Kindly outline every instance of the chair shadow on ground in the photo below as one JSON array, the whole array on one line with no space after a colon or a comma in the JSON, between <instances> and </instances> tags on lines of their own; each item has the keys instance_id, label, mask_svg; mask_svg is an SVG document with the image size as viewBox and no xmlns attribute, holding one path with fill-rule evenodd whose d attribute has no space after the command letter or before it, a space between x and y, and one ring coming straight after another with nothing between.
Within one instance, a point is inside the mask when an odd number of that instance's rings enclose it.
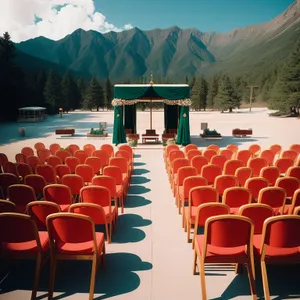
<instances>
[{"instance_id":1,"label":"chair shadow on ground","mask_svg":"<svg viewBox=\"0 0 300 300\"><path fill-rule=\"evenodd\" d=\"M191 138L191 143L196 145L199 147L207 147L208 145L213 144L217 145L221 147L225 147L230 144L234 144L238 145L238 146L248 142L257 142L261 139L264 139L268 137L260 137L252 136L241 138L236 138L232 136L222 136L222 139L212 139L206 140L200 137L201 136L192 135Z\"/></svg>"},{"instance_id":2,"label":"chair shadow on ground","mask_svg":"<svg viewBox=\"0 0 300 300\"><path fill-rule=\"evenodd\" d=\"M142 176L132 176L131 179L130 184L138 185L139 184L143 184L147 183L151 181L150 179Z\"/></svg>"},{"instance_id":3,"label":"chair shadow on ground","mask_svg":"<svg viewBox=\"0 0 300 300\"><path fill-rule=\"evenodd\" d=\"M139 215L133 214L122 214L124 215L119 215L117 224L116 229L112 236L112 242L115 243L130 243L139 242L143 240L146 236L145 232L137 227L143 227L148 226L152 224L152 221L147 219L142 219L144 218Z\"/></svg>"},{"instance_id":4,"label":"chair shadow on ground","mask_svg":"<svg viewBox=\"0 0 300 300\"><path fill-rule=\"evenodd\" d=\"M147 193L151 190L150 189L145 187L141 185L132 185L134 186L130 186L128 191L128 195L139 195Z\"/></svg>"},{"instance_id":5,"label":"chair shadow on ground","mask_svg":"<svg viewBox=\"0 0 300 300\"><path fill-rule=\"evenodd\" d=\"M141 158L141 154L134 154L134 158Z\"/></svg>"},{"instance_id":6,"label":"chair shadow on ground","mask_svg":"<svg viewBox=\"0 0 300 300\"><path fill-rule=\"evenodd\" d=\"M136 195L128 195L126 198L124 205L125 209L128 208L134 208L148 205L152 203L153 202L149 200L144 198L144 197Z\"/></svg>"},{"instance_id":7,"label":"chair shadow on ground","mask_svg":"<svg viewBox=\"0 0 300 300\"><path fill-rule=\"evenodd\" d=\"M140 286L140 277L134 272L139 271L147 271L152 269L152 263L142 261L140 257L134 254L128 253L108 253L106 256L106 271L100 264L96 278L94 299L106 299L134 291ZM64 261L58 263L55 281L54 296L53 300L63 299L79 293L88 294L80 297L87 300L89 291L91 267L91 261ZM5 294L13 291L17 291L21 292L22 290L31 291L33 284L33 278L35 266L35 261L23 261L12 266L10 275L1 282L0 297L6 298ZM47 299L48 295L49 273L49 262L47 262L41 272L38 291L43 293L36 299Z\"/></svg>"},{"instance_id":8,"label":"chair shadow on ground","mask_svg":"<svg viewBox=\"0 0 300 300\"><path fill-rule=\"evenodd\" d=\"M134 169L132 175L142 175L150 172L150 171L146 169L142 169L138 168L140 169Z\"/></svg>"},{"instance_id":9,"label":"chair shadow on ground","mask_svg":"<svg viewBox=\"0 0 300 300\"><path fill-rule=\"evenodd\" d=\"M296 299L300 299L299 269L299 265L267 265L270 294L273 300ZM237 299L240 296L251 296L250 291L249 282L247 274L247 271L244 267L243 273L236 276L233 280L228 286L221 296L211 299L212 300ZM258 299L264 299L264 295L260 267L256 263L256 290Z\"/></svg>"},{"instance_id":10,"label":"chair shadow on ground","mask_svg":"<svg viewBox=\"0 0 300 300\"><path fill-rule=\"evenodd\" d=\"M141 166L143 166L147 164L143 162L142 162L134 162L134 167Z\"/></svg>"}]
</instances>

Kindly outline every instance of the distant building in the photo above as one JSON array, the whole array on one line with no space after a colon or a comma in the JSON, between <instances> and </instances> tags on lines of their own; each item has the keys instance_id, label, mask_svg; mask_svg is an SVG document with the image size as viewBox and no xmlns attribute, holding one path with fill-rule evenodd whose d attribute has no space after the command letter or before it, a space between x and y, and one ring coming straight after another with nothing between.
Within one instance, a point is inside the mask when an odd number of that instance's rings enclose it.
<instances>
[{"instance_id":1,"label":"distant building","mask_svg":"<svg viewBox=\"0 0 300 300\"><path fill-rule=\"evenodd\" d=\"M43 121L47 118L46 109L47 108L41 107L22 107L24 108L19 108L18 121L19 122L38 122Z\"/></svg>"}]
</instances>

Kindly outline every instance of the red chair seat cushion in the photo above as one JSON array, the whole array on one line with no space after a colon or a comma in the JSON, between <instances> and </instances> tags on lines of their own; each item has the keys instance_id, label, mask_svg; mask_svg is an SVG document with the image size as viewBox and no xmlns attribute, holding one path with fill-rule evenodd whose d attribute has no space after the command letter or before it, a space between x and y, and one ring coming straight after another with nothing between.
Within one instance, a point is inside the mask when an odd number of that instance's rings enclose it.
<instances>
[{"instance_id":1,"label":"red chair seat cushion","mask_svg":"<svg viewBox=\"0 0 300 300\"><path fill-rule=\"evenodd\" d=\"M195 223L196 215L197 215L198 207L192 206L191 209L191 215L190 212L190 208L188 207L183 208L185 209L185 215L190 218L192 222L191 222L192 224Z\"/></svg>"},{"instance_id":2,"label":"red chair seat cushion","mask_svg":"<svg viewBox=\"0 0 300 300\"><path fill-rule=\"evenodd\" d=\"M35 239L31 241L16 243L2 243L2 245L1 246L4 252L19 252L26 253L26 252L30 253L34 253L38 252L38 249L37 244ZM43 252L44 252L48 249L49 245L49 241L48 232L46 232L40 231L42 232L38 232Z\"/></svg>"},{"instance_id":3,"label":"red chair seat cushion","mask_svg":"<svg viewBox=\"0 0 300 300\"><path fill-rule=\"evenodd\" d=\"M210 245L207 245L207 250L205 259L205 263L216 263L220 262L225 263L238 263L247 262L248 258L245 247L243 246L226 248L222 247L218 247ZM204 235L197 235L196 240L201 256L203 253L204 239Z\"/></svg>"},{"instance_id":4,"label":"red chair seat cushion","mask_svg":"<svg viewBox=\"0 0 300 300\"><path fill-rule=\"evenodd\" d=\"M109 222L111 222L113 220L116 213L116 206L111 206L111 213L109 213L109 208L110 207L107 206L103 207L106 217L106 221Z\"/></svg>"},{"instance_id":5,"label":"red chair seat cushion","mask_svg":"<svg viewBox=\"0 0 300 300\"><path fill-rule=\"evenodd\" d=\"M94 245L93 241L87 241L89 242L77 243L58 243L56 247L57 253L62 254L87 255L90 255L94 253L93 249L93 245ZM100 232L96 232L96 240L97 248L100 250L104 244L104 234Z\"/></svg>"}]
</instances>

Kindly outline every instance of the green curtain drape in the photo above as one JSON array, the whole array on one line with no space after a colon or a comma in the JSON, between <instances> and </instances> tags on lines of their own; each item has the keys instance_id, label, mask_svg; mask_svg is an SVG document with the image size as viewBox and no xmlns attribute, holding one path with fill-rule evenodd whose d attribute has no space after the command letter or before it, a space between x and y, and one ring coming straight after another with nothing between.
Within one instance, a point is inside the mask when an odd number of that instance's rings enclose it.
<instances>
[{"instance_id":1,"label":"green curtain drape","mask_svg":"<svg viewBox=\"0 0 300 300\"><path fill-rule=\"evenodd\" d=\"M137 99L143 97L155 98L159 97L170 100L174 100L190 98L190 87L185 85L163 86L165 85L159 86L150 86L152 85L146 86L129 85L125 86L114 86L114 98L118 99L129 100Z\"/></svg>"},{"instance_id":2,"label":"green curtain drape","mask_svg":"<svg viewBox=\"0 0 300 300\"><path fill-rule=\"evenodd\" d=\"M114 117L113 136L113 144L117 145L121 143L126 143L126 137L124 129L123 120L123 106L115 106L114 109Z\"/></svg>"},{"instance_id":3,"label":"green curtain drape","mask_svg":"<svg viewBox=\"0 0 300 300\"><path fill-rule=\"evenodd\" d=\"M178 131L177 139L176 143L181 145L185 146L191 143L190 139L190 135L189 116L189 106L181 106L180 111L180 117Z\"/></svg>"}]
</instances>

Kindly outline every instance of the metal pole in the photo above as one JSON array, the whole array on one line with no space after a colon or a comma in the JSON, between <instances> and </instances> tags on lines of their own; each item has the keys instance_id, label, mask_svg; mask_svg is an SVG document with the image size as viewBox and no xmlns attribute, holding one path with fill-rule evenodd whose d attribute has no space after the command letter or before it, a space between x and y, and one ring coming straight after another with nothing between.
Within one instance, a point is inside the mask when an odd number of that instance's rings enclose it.
<instances>
[{"instance_id":1,"label":"metal pole","mask_svg":"<svg viewBox=\"0 0 300 300\"><path fill-rule=\"evenodd\" d=\"M150 101L150 128L152 131L152 98Z\"/></svg>"}]
</instances>

